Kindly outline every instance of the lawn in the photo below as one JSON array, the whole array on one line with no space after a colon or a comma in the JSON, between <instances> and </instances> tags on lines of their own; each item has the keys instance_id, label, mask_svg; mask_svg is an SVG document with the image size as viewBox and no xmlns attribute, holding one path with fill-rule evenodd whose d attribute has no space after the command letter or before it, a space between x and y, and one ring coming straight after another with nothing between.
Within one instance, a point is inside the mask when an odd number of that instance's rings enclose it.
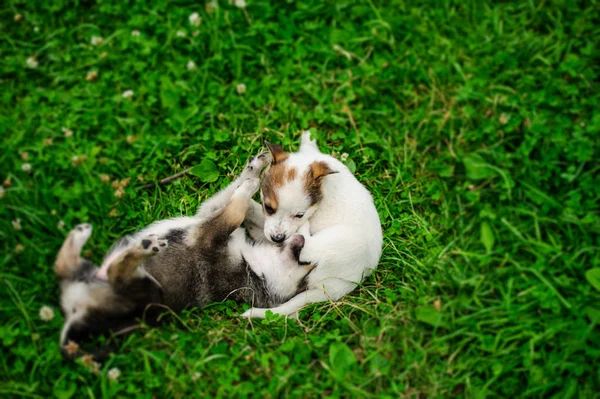
<instances>
[{"instance_id":1,"label":"lawn","mask_svg":"<svg viewBox=\"0 0 600 399\"><path fill-rule=\"evenodd\" d=\"M1 99L0 116L0 318L0 396L9 397L342 397L597 397L600 387L600 5L595 1L311 1L212 3L181 1L7 1L0 8ZM158 328L147 327L125 339L118 351L100 366L62 360L57 343L62 322L52 264L67 231L80 222L91 222L95 229L87 248L97 263L116 238L162 218L193 214L201 201L228 183L267 139L294 151L301 130L311 128L322 150L342 158L372 193L384 228L384 249L378 270L342 302L310 305L301 312L299 321L277 318L250 321L236 317L248 306L227 302L188 312ZM168 184L149 184L195 166L191 173ZM57 315L49 322L40 319L40 307L49 305Z\"/></svg>"}]
</instances>

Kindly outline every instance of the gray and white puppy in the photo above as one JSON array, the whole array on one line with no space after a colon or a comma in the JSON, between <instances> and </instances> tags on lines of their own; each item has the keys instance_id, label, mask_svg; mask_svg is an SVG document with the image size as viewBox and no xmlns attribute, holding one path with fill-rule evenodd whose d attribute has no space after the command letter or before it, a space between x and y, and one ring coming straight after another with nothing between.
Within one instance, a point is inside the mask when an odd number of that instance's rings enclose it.
<instances>
[{"instance_id":1,"label":"gray and white puppy","mask_svg":"<svg viewBox=\"0 0 600 399\"><path fill-rule=\"evenodd\" d=\"M206 201L195 216L163 220L155 223L131 236L123 237L109 252L100 268L80 256L81 251L91 234L91 224L81 224L69 233L58 254L54 269L61 285L61 306L65 316L60 342L63 354L70 358L87 352L99 359L106 355L106 347L82 350L90 339L105 334L120 334L135 329L140 318L152 324L168 309L176 312L186 308L230 299L260 307L271 307L283 303L305 289L306 278L313 267L298 260L305 241L302 235L295 235L282 244L275 245L266 241L252 239L250 233L241 226L244 221L256 231L261 231L264 220L260 206L251 199L259 186L259 174L271 157L266 153L251 159L240 176L225 189Z\"/></svg>"}]
</instances>

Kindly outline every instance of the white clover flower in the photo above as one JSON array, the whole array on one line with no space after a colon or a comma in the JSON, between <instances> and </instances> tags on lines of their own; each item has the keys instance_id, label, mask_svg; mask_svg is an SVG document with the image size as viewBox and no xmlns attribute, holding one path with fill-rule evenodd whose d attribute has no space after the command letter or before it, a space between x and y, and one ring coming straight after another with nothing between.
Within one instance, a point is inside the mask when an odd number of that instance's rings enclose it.
<instances>
[{"instance_id":1,"label":"white clover flower","mask_svg":"<svg viewBox=\"0 0 600 399\"><path fill-rule=\"evenodd\" d=\"M104 39L102 37L98 36L92 36L91 40L91 44L95 46L101 46L104 41Z\"/></svg>"},{"instance_id":2,"label":"white clover flower","mask_svg":"<svg viewBox=\"0 0 600 399\"><path fill-rule=\"evenodd\" d=\"M180 30L176 32L176 36L180 38L182 38L186 36L186 32L181 30Z\"/></svg>"},{"instance_id":3,"label":"white clover flower","mask_svg":"<svg viewBox=\"0 0 600 399\"><path fill-rule=\"evenodd\" d=\"M201 22L201 18L199 14L196 11L189 16L189 23L194 26L198 27L199 26Z\"/></svg>"},{"instance_id":4,"label":"white clover flower","mask_svg":"<svg viewBox=\"0 0 600 399\"><path fill-rule=\"evenodd\" d=\"M65 224L63 220L59 220L58 225L57 223L57 228L61 230L64 229L65 225Z\"/></svg>"},{"instance_id":5,"label":"white clover flower","mask_svg":"<svg viewBox=\"0 0 600 399\"><path fill-rule=\"evenodd\" d=\"M135 93L131 90L127 90L122 93L122 97L126 99L130 99L134 94Z\"/></svg>"},{"instance_id":6,"label":"white clover flower","mask_svg":"<svg viewBox=\"0 0 600 399\"><path fill-rule=\"evenodd\" d=\"M94 361L93 358L93 356L89 354L86 354L80 358L81 363L85 366L88 367L92 365ZM72 343L74 343L73 341L69 340L67 346ZM71 354L73 353L69 353L68 349L67 352L67 353ZM74 344L78 346L76 343Z\"/></svg>"},{"instance_id":7,"label":"white clover flower","mask_svg":"<svg viewBox=\"0 0 600 399\"><path fill-rule=\"evenodd\" d=\"M28 160L29 158L29 153L27 152L24 152L20 153L20 156L22 160Z\"/></svg>"},{"instance_id":8,"label":"white clover flower","mask_svg":"<svg viewBox=\"0 0 600 399\"><path fill-rule=\"evenodd\" d=\"M23 163L25 164L22 164L21 169L26 172L28 173L31 172L32 168L31 164L27 163Z\"/></svg>"},{"instance_id":9,"label":"white clover flower","mask_svg":"<svg viewBox=\"0 0 600 399\"><path fill-rule=\"evenodd\" d=\"M72 166L74 166L74 167L82 164L86 162L87 160L87 156L85 155L76 155L72 157Z\"/></svg>"},{"instance_id":10,"label":"white clover flower","mask_svg":"<svg viewBox=\"0 0 600 399\"><path fill-rule=\"evenodd\" d=\"M194 30L196 31L192 32L192 36L195 37L197 37L198 36L200 32L198 30Z\"/></svg>"},{"instance_id":11,"label":"white clover flower","mask_svg":"<svg viewBox=\"0 0 600 399\"><path fill-rule=\"evenodd\" d=\"M31 56L27 58L26 63L29 68L34 69L38 67L39 65L39 64L35 56Z\"/></svg>"},{"instance_id":12,"label":"white clover flower","mask_svg":"<svg viewBox=\"0 0 600 399\"><path fill-rule=\"evenodd\" d=\"M21 224L21 220L18 218L14 220L10 222L11 223L14 229L18 231L19 229L20 231L22 227Z\"/></svg>"},{"instance_id":13,"label":"white clover flower","mask_svg":"<svg viewBox=\"0 0 600 399\"><path fill-rule=\"evenodd\" d=\"M121 373L119 369L117 368L111 368L108 372L107 374L108 378L112 381L116 381L120 377Z\"/></svg>"},{"instance_id":14,"label":"white clover flower","mask_svg":"<svg viewBox=\"0 0 600 399\"><path fill-rule=\"evenodd\" d=\"M64 135L66 138L74 136L73 135L73 131L65 127L61 127L63 128L61 129L64 134Z\"/></svg>"},{"instance_id":15,"label":"white clover flower","mask_svg":"<svg viewBox=\"0 0 600 399\"><path fill-rule=\"evenodd\" d=\"M22 14L19 13L14 15L14 20L15 22L19 22L23 20L23 14Z\"/></svg>"},{"instance_id":16,"label":"white clover flower","mask_svg":"<svg viewBox=\"0 0 600 399\"><path fill-rule=\"evenodd\" d=\"M44 321L48 321L52 320L55 316L53 309L48 306L45 305L40 308L39 315L40 319Z\"/></svg>"},{"instance_id":17,"label":"white clover flower","mask_svg":"<svg viewBox=\"0 0 600 399\"><path fill-rule=\"evenodd\" d=\"M243 95L246 91L246 85L243 83L241 83L236 86L236 90L239 95Z\"/></svg>"},{"instance_id":18,"label":"white clover flower","mask_svg":"<svg viewBox=\"0 0 600 399\"><path fill-rule=\"evenodd\" d=\"M343 163L344 162L348 159L349 154L347 153L342 153L340 157L340 159Z\"/></svg>"},{"instance_id":19,"label":"white clover flower","mask_svg":"<svg viewBox=\"0 0 600 399\"><path fill-rule=\"evenodd\" d=\"M202 375L200 372L194 372L191 378L194 382L198 380Z\"/></svg>"},{"instance_id":20,"label":"white clover flower","mask_svg":"<svg viewBox=\"0 0 600 399\"><path fill-rule=\"evenodd\" d=\"M4 198L5 194L5 190L3 186L0 186L0 198Z\"/></svg>"},{"instance_id":21,"label":"white clover flower","mask_svg":"<svg viewBox=\"0 0 600 399\"><path fill-rule=\"evenodd\" d=\"M139 30L133 30L131 33L131 35L135 37L139 37L141 33Z\"/></svg>"},{"instance_id":22,"label":"white clover flower","mask_svg":"<svg viewBox=\"0 0 600 399\"><path fill-rule=\"evenodd\" d=\"M91 367L90 368L93 373L97 375L100 375L100 367L101 367L100 363L96 362L97 361L92 361Z\"/></svg>"},{"instance_id":23,"label":"white clover flower","mask_svg":"<svg viewBox=\"0 0 600 399\"><path fill-rule=\"evenodd\" d=\"M193 60L189 60L186 66L188 70L195 70L197 66L196 65L196 64Z\"/></svg>"},{"instance_id":24,"label":"white clover flower","mask_svg":"<svg viewBox=\"0 0 600 399\"><path fill-rule=\"evenodd\" d=\"M244 0L234 0L236 1L234 3L236 7L241 8L246 8L246 1Z\"/></svg>"},{"instance_id":25,"label":"white clover flower","mask_svg":"<svg viewBox=\"0 0 600 399\"><path fill-rule=\"evenodd\" d=\"M205 4L205 9L207 13L212 13L217 7L218 9L218 4L216 0L213 0Z\"/></svg>"},{"instance_id":26,"label":"white clover flower","mask_svg":"<svg viewBox=\"0 0 600 399\"><path fill-rule=\"evenodd\" d=\"M15 247L15 252L18 253L22 252L25 248L23 245L19 243Z\"/></svg>"},{"instance_id":27,"label":"white clover flower","mask_svg":"<svg viewBox=\"0 0 600 399\"><path fill-rule=\"evenodd\" d=\"M96 71L89 71L87 75L86 76L86 81L90 82L96 80L98 76L98 72Z\"/></svg>"}]
</instances>

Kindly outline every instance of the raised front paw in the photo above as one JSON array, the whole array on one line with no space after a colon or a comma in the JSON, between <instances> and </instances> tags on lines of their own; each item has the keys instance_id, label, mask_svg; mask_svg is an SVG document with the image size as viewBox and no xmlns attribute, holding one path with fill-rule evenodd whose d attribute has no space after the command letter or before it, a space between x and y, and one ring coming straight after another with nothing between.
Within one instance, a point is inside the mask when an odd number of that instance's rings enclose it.
<instances>
[{"instance_id":1,"label":"raised front paw","mask_svg":"<svg viewBox=\"0 0 600 399\"><path fill-rule=\"evenodd\" d=\"M92 225L88 223L84 223L76 226L71 232L73 238L73 242L74 246L79 248L83 247L91 235L92 231Z\"/></svg>"},{"instance_id":2,"label":"raised front paw","mask_svg":"<svg viewBox=\"0 0 600 399\"><path fill-rule=\"evenodd\" d=\"M253 156L249 159L247 164L243 171L243 175L248 178L253 177L258 177L261 171L264 167L270 163L271 159L271 155L268 151L255 156Z\"/></svg>"},{"instance_id":3,"label":"raised front paw","mask_svg":"<svg viewBox=\"0 0 600 399\"><path fill-rule=\"evenodd\" d=\"M159 239L157 235L149 235L141 240L140 245L141 250L148 255L154 255L164 251L168 246L168 241Z\"/></svg>"},{"instance_id":4,"label":"raised front paw","mask_svg":"<svg viewBox=\"0 0 600 399\"><path fill-rule=\"evenodd\" d=\"M258 190L260 183L259 178L251 178L243 181L241 185L235 190L234 196L238 196L243 197L250 199Z\"/></svg>"}]
</instances>

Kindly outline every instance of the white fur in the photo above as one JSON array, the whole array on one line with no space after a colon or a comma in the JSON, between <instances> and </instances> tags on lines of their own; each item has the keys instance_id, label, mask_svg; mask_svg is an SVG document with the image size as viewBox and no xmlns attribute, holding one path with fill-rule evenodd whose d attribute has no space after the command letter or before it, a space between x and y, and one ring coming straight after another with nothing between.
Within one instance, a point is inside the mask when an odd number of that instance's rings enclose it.
<instances>
[{"instance_id":1,"label":"white fur","mask_svg":"<svg viewBox=\"0 0 600 399\"><path fill-rule=\"evenodd\" d=\"M308 208L302 185L294 182L283 185L277 192L278 198L278 208L275 214L266 218L265 227L265 234L267 238L276 233L282 233L288 236L296 232L304 220L296 220L290 217L299 212L305 212L305 218L309 217L311 237L306 237L306 242L300 260L318 265L309 276L307 291L299 294L284 304L272 309L251 308L242 317L265 317L266 311L270 310L274 313L285 315L292 315L307 304L329 300L337 300L350 292L367 276L376 268L381 255L383 240L380 221L371 196L364 186L359 183L346 166L336 159L320 152L316 146L315 142L310 140L310 133L304 132L299 152L290 154L286 161L289 167L298 168L297 179L301 179L313 161L325 161L336 173L323 178L322 187L323 199L315 206Z\"/></svg>"},{"instance_id":2,"label":"white fur","mask_svg":"<svg viewBox=\"0 0 600 399\"><path fill-rule=\"evenodd\" d=\"M298 264L287 244L285 242L283 250L278 246L272 245L268 243L253 245L248 244L245 237L245 233L243 229L237 229L231 236L229 244L229 250L230 256L238 257L242 256L254 272L259 276L264 278L267 288L271 293L281 297L288 297L296 292L299 283L309 271L309 267L305 267Z\"/></svg>"},{"instance_id":3,"label":"white fur","mask_svg":"<svg viewBox=\"0 0 600 399\"><path fill-rule=\"evenodd\" d=\"M60 343L64 345L66 335L71 325L82 319L87 313L88 308L96 306L97 302L91 294L90 285L84 282L75 282L77 283L70 284L61 295L61 306L64 312L66 320L61 333Z\"/></svg>"}]
</instances>

